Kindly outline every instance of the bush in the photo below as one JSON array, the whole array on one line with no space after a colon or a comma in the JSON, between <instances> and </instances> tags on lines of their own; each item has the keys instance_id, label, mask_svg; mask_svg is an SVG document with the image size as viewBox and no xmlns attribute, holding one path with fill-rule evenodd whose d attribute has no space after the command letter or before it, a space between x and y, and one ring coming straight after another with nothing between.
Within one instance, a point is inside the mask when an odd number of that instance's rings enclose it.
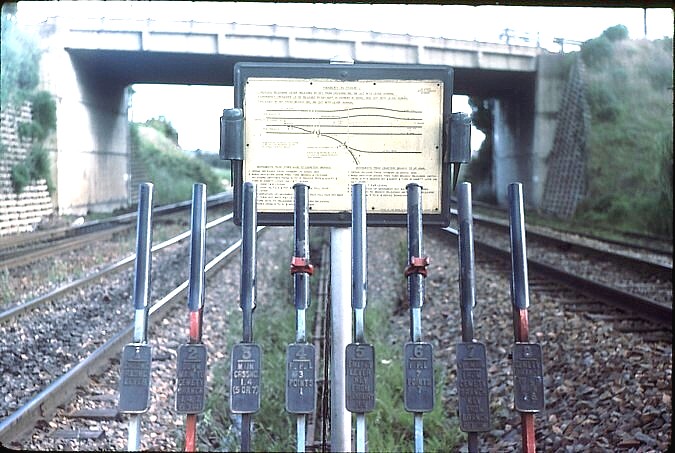
<instances>
[{"instance_id":1,"label":"bush","mask_svg":"<svg viewBox=\"0 0 675 453\"><path fill-rule=\"evenodd\" d=\"M44 140L48 134L56 128L56 104L51 94L45 91L38 91L31 97L32 107L32 112L33 122L37 124L38 126L37 130L40 135L36 138L39 140Z\"/></svg>"},{"instance_id":2,"label":"bush","mask_svg":"<svg viewBox=\"0 0 675 453\"><path fill-rule=\"evenodd\" d=\"M629 35L627 27L623 25L615 25L605 30L602 34L602 36L607 38L609 41L616 42L628 39Z\"/></svg>"},{"instance_id":3,"label":"bush","mask_svg":"<svg viewBox=\"0 0 675 453\"><path fill-rule=\"evenodd\" d=\"M13 189L16 194L21 193L25 187L31 183L31 171L29 166L27 162L21 162L13 166L11 170L11 180Z\"/></svg>"},{"instance_id":4,"label":"bush","mask_svg":"<svg viewBox=\"0 0 675 453\"><path fill-rule=\"evenodd\" d=\"M0 84L2 105L20 105L29 97L31 92L36 88L39 82L39 65L41 54L32 38L25 34L17 27L14 15L15 9L9 8L3 4L1 24L1 37L0 42L2 58L0 60Z\"/></svg>"},{"instance_id":5,"label":"bush","mask_svg":"<svg viewBox=\"0 0 675 453\"><path fill-rule=\"evenodd\" d=\"M583 43L581 47L581 56L585 64L591 67L596 67L609 60L612 55L613 48L612 47L612 42L604 36L592 39Z\"/></svg>"},{"instance_id":6,"label":"bush","mask_svg":"<svg viewBox=\"0 0 675 453\"><path fill-rule=\"evenodd\" d=\"M178 133L169 121L167 121L165 117L161 116L158 118L154 118L146 121L145 125L153 128L157 130L161 133L167 138L177 145L178 143Z\"/></svg>"},{"instance_id":7,"label":"bush","mask_svg":"<svg viewBox=\"0 0 675 453\"><path fill-rule=\"evenodd\" d=\"M14 165L11 170L10 177L15 194L21 193L25 188L33 182L39 179L46 180L49 192L52 193L55 188L51 179L51 166L48 151L39 144L34 144L27 158L24 161Z\"/></svg>"},{"instance_id":8,"label":"bush","mask_svg":"<svg viewBox=\"0 0 675 453\"><path fill-rule=\"evenodd\" d=\"M587 91L587 101L589 105L593 119L605 122L610 122L615 120L619 114L619 105L620 103L615 91L606 84L600 83L596 83L594 84L589 84Z\"/></svg>"}]
</instances>

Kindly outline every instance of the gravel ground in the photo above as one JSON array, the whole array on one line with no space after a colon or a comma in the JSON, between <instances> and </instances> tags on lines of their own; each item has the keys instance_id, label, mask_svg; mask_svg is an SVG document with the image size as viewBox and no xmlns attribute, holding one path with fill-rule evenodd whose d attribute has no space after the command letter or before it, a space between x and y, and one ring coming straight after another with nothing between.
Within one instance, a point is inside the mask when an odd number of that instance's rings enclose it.
<instances>
[{"instance_id":1,"label":"gravel ground","mask_svg":"<svg viewBox=\"0 0 675 453\"><path fill-rule=\"evenodd\" d=\"M4 417L25 403L57 377L62 375L76 363L84 359L113 335L134 321L131 306L131 296L134 282L133 266L125 271L99 279L95 285L85 287L30 311L11 321L0 325L0 348L3 352L0 362L3 373L0 389L5 396L0 406L0 416ZM173 288L188 278L189 240L172 246L162 253L154 254L150 293L152 297L164 293L166 288ZM238 237L234 226L227 224L208 240L211 244L210 250L214 249L217 242L229 234L228 243L234 242ZM90 259L86 250L75 255L86 257L85 262ZM69 267L79 267L63 257L59 258L67 262Z\"/></svg>"},{"instance_id":2,"label":"gravel ground","mask_svg":"<svg viewBox=\"0 0 675 453\"><path fill-rule=\"evenodd\" d=\"M538 262L559 268L567 272L586 277L629 293L644 297L666 305L672 305L672 277L665 280L660 275L653 272L651 268L646 268L638 265L627 266L625 262L608 258L604 255L596 255L585 252L569 251L561 252L561 247L551 245L533 236L527 240L526 248L528 257ZM510 243L508 233L504 234L500 229L479 224L474 227L474 236L476 241L485 242L506 250L510 250ZM632 258L638 258L642 260L654 261L655 254L644 253L639 256L632 254ZM608 247L594 244L599 250L620 251L617 246ZM568 237L564 240L579 242L578 238ZM621 254L631 256L630 254L624 253L625 249L621 249ZM672 267L672 259L669 265Z\"/></svg>"},{"instance_id":3,"label":"gravel ground","mask_svg":"<svg viewBox=\"0 0 675 453\"><path fill-rule=\"evenodd\" d=\"M641 335L619 332L609 323L591 322L581 313L566 310L560 294L530 289L530 339L543 345L546 409L535 420L537 444L541 451L605 451L666 452L671 445L672 342L645 342ZM507 268L481 255L476 257L476 281L475 338L487 345L492 423L492 431L480 436L482 448L487 451L520 451L520 418L512 407L512 382L510 352L513 339L508 275L503 272ZM436 404L442 404L449 417L455 417L457 404L455 381L455 344L461 340L459 317L457 253L456 246L434 233L425 235L424 247L431 260L422 322L423 338L434 345L436 367L442 367L445 380L443 394ZM151 409L142 417L143 449L173 451L182 448L183 418L172 410L176 347L187 339L185 324L165 321L151 328L149 341L153 346L153 393ZM100 430L102 434L98 440L56 438L53 433L60 429L83 429L83 421L69 418L68 414L82 407L114 407L117 399L118 364L108 372L95 378L88 396L83 393L16 447L34 450L124 450L126 446L126 417L84 422L88 430ZM405 228L372 228L368 230L369 264L369 301L379 298L395 298L400 301L400 310L391 316L392 342L402 344L407 340L408 324L400 249L405 237ZM204 341L208 348L210 364L229 358L228 330L233 322L238 322L239 274L238 258L207 283ZM258 242L260 266L287 266L292 228L267 229ZM262 272L258 277L258 299L273 290ZM187 316L185 307L178 307L170 319Z\"/></svg>"}]
</instances>

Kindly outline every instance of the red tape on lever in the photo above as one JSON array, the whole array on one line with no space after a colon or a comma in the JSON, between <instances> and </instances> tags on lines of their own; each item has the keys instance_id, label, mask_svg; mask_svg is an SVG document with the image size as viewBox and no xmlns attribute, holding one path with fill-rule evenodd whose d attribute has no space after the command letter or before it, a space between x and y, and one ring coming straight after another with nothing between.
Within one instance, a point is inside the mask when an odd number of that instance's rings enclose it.
<instances>
[{"instance_id":1,"label":"red tape on lever","mask_svg":"<svg viewBox=\"0 0 675 453\"><path fill-rule=\"evenodd\" d=\"M429 257L412 257L409 264L405 270L405 276L407 277L413 274L420 274L424 277L428 276L427 275L427 270L426 268L429 264Z\"/></svg>"},{"instance_id":2,"label":"red tape on lever","mask_svg":"<svg viewBox=\"0 0 675 453\"><path fill-rule=\"evenodd\" d=\"M292 259L290 268L291 274L302 273L306 273L312 276L313 272L313 265L309 263L306 258L298 257L293 257Z\"/></svg>"}]
</instances>

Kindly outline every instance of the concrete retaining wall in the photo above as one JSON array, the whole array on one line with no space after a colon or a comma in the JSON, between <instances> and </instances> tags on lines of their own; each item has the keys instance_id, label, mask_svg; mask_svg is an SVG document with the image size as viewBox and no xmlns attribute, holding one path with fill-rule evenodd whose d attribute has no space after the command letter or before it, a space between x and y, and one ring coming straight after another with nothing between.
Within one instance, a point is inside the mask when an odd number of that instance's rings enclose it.
<instances>
[{"instance_id":1,"label":"concrete retaining wall","mask_svg":"<svg viewBox=\"0 0 675 453\"><path fill-rule=\"evenodd\" d=\"M30 152L32 142L29 138L22 141L19 137L18 128L19 122L32 122L31 107L27 102L20 108L3 108L0 117L0 141L4 150L0 158L0 236L16 233L33 231L39 222L54 212L54 207L44 179L39 180L28 186L19 194L14 193L11 181L11 170L14 165L23 161Z\"/></svg>"}]
</instances>

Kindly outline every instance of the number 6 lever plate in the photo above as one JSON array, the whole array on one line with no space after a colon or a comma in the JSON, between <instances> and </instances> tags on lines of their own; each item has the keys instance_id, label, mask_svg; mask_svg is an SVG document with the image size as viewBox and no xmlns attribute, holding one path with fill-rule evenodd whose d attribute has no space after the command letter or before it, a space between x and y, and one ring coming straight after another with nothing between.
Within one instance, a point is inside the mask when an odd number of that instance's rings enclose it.
<instances>
[{"instance_id":1,"label":"number 6 lever plate","mask_svg":"<svg viewBox=\"0 0 675 453\"><path fill-rule=\"evenodd\" d=\"M404 347L404 374L405 378L404 395L404 406L406 411L419 413L432 411L434 406L434 385L433 354L432 345L424 342L407 342Z\"/></svg>"}]
</instances>

